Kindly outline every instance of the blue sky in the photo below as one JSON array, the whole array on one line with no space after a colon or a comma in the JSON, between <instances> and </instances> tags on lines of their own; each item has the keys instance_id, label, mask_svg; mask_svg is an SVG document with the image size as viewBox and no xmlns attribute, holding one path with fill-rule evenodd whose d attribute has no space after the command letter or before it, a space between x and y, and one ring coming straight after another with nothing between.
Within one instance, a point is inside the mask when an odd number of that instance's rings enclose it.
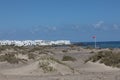
<instances>
[{"instance_id":1,"label":"blue sky","mask_svg":"<svg viewBox=\"0 0 120 80\"><path fill-rule=\"evenodd\" d=\"M12 40L20 40L33 39L31 40L37 39L50 40L54 40L65 39L73 41L93 41L92 36L95 35L97 36L97 41L120 41L120 36L119 38L120 30L120 0L0 0L0 39L3 40L7 39Z\"/></svg>"}]
</instances>

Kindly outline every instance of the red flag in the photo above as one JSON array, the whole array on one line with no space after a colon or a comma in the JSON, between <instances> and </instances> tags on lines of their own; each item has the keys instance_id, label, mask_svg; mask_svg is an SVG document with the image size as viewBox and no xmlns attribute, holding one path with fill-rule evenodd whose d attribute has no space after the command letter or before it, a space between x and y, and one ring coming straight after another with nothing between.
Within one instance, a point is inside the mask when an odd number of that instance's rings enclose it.
<instances>
[{"instance_id":1,"label":"red flag","mask_svg":"<svg viewBox=\"0 0 120 80\"><path fill-rule=\"evenodd\" d=\"M94 39L97 37L95 36L91 37Z\"/></svg>"}]
</instances>

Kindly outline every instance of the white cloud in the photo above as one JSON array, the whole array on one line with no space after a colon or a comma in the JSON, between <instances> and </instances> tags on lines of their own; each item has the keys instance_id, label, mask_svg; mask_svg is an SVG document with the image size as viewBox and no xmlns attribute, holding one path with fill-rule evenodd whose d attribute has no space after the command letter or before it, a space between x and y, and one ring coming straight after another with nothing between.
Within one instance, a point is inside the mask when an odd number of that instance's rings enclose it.
<instances>
[{"instance_id":1,"label":"white cloud","mask_svg":"<svg viewBox=\"0 0 120 80\"><path fill-rule=\"evenodd\" d=\"M74 29L79 29L81 27L78 25L73 26Z\"/></svg>"},{"instance_id":2,"label":"white cloud","mask_svg":"<svg viewBox=\"0 0 120 80\"><path fill-rule=\"evenodd\" d=\"M34 34L38 32L40 30L36 28L29 31L33 34Z\"/></svg>"},{"instance_id":3,"label":"white cloud","mask_svg":"<svg viewBox=\"0 0 120 80\"><path fill-rule=\"evenodd\" d=\"M44 31L47 32L53 32L57 30L57 27L53 26L48 26L44 28Z\"/></svg>"},{"instance_id":4,"label":"white cloud","mask_svg":"<svg viewBox=\"0 0 120 80\"><path fill-rule=\"evenodd\" d=\"M44 26L39 25L41 26L34 26L30 29L30 33L35 34L39 32L41 32L39 31L43 28L40 28Z\"/></svg>"},{"instance_id":5,"label":"white cloud","mask_svg":"<svg viewBox=\"0 0 120 80\"><path fill-rule=\"evenodd\" d=\"M57 29L57 27L55 26L34 26L36 27L32 27L32 30L31 28L30 33L35 34L39 33L40 32L47 32L56 31Z\"/></svg>"},{"instance_id":6,"label":"white cloud","mask_svg":"<svg viewBox=\"0 0 120 80\"><path fill-rule=\"evenodd\" d=\"M100 21L95 24L93 24L94 28L100 28L104 23L104 21Z\"/></svg>"},{"instance_id":7,"label":"white cloud","mask_svg":"<svg viewBox=\"0 0 120 80\"><path fill-rule=\"evenodd\" d=\"M113 24L113 28L117 30L120 28L117 24Z\"/></svg>"},{"instance_id":8,"label":"white cloud","mask_svg":"<svg viewBox=\"0 0 120 80\"><path fill-rule=\"evenodd\" d=\"M57 29L57 27L53 26L55 27L51 27L50 26L51 30L56 31Z\"/></svg>"},{"instance_id":9,"label":"white cloud","mask_svg":"<svg viewBox=\"0 0 120 80\"><path fill-rule=\"evenodd\" d=\"M109 24L105 24L105 22L104 21L100 21L95 24L93 24L93 26L95 29L104 30L105 31L110 29L110 28Z\"/></svg>"}]
</instances>

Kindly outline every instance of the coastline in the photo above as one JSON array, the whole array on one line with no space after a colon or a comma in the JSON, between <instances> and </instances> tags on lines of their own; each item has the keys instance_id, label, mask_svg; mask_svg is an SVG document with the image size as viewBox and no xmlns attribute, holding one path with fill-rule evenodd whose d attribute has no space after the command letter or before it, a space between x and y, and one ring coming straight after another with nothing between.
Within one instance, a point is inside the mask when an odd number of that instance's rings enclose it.
<instances>
[{"instance_id":1,"label":"coastline","mask_svg":"<svg viewBox=\"0 0 120 80\"><path fill-rule=\"evenodd\" d=\"M97 47L100 48L120 48L120 41L99 41L101 42L96 42ZM70 42L74 45L85 47L89 47L87 46L94 48L94 42Z\"/></svg>"}]
</instances>

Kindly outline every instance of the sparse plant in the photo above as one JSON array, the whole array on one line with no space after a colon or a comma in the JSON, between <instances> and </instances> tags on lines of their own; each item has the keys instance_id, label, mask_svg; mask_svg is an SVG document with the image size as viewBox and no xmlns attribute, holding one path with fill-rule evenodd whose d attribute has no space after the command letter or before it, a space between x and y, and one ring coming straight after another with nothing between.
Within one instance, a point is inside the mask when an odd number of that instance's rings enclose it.
<instances>
[{"instance_id":1,"label":"sparse plant","mask_svg":"<svg viewBox=\"0 0 120 80\"><path fill-rule=\"evenodd\" d=\"M93 51L89 52L92 53L96 53Z\"/></svg>"},{"instance_id":2,"label":"sparse plant","mask_svg":"<svg viewBox=\"0 0 120 80\"><path fill-rule=\"evenodd\" d=\"M35 59L36 57L36 55L32 53L29 53L28 56L29 59Z\"/></svg>"},{"instance_id":3,"label":"sparse plant","mask_svg":"<svg viewBox=\"0 0 120 80\"><path fill-rule=\"evenodd\" d=\"M103 63L108 66L117 67L119 67L120 69L120 53L114 53L111 51L101 51L97 53L85 61L85 63L89 61L95 62L98 61L101 63Z\"/></svg>"},{"instance_id":4,"label":"sparse plant","mask_svg":"<svg viewBox=\"0 0 120 80\"><path fill-rule=\"evenodd\" d=\"M1 54L0 59L1 62L6 61L9 63L14 64L19 64L17 63L21 62L25 63L27 61L24 59L20 59L15 56L15 54L4 54L6 55L2 55Z\"/></svg>"},{"instance_id":5,"label":"sparse plant","mask_svg":"<svg viewBox=\"0 0 120 80\"><path fill-rule=\"evenodd\" d=\"M113 48L108 48L111 50L113 50Z\"/></svg>"},{"instance_id":6,"label":"sparse plant","mask_svg":"<svg viewBox=\"0 0 120 80\"><path fill-rule=\"evenodd\" d=\"M67 49L63 49L65 50L63 50L61 51L65 53L69 51Z\"/></svg>"},{"instance_id":7,"label":"sparse plant","mask_svg":"<svg viewBox=\"0 0 120 80\"><path fill-rule=\"evenodd\" d=\"M76 61L76 58L69 56L63 56L62 62L63 61Z\"/></svg>"},{"instance_id":8,"label":"sparse plant","mask_svg":"<svg viewBox=\"0 0 120 80\"><path fill-rule=\"evenodd\" d=\"M52 58L54 57L48 56L42 56L41 58L40 56L39 63L39 67L43 69L42 70L45 72L43 73L50 72L56 71L56 70L54 66L53 66L55 63L54 59Z\"/></svg>"},{"instance_id":9,"label":"sparse plant","mask_svg":"<svg viewBox=\"0 0 120 80\"><path fill-rule=\"evenodd\" d=\"M40 47L35 47L31 49L30 48L29 52L33 52L41 50Z\"/></svg>"},{"instance_id":10,"label":"sparse plant","mask_svg":"<svg viewBox=\"0 0 120 80\"><path fill-rule=\"evenodd\" d=\"M77 51L80 51L82 49L77 49Z\"/></svg>"},{"instance_id":11,"label":"sparse plant","mask_svg":"<svg viewBox=\"0 0 120 80\"><path fill-rule=\"evenodd\" d=\"M40 56L39 63L39 67L43 69L42 70L46 73L47 72L52 72L57 70L54 65L57 63L68 67L69 68L74 72L74 68L71 67L65 63L63 63L63 62L59 60L54 58L53 56L46 55L41 57Z\"/></svg>"},{"instance_id":12,"label":"sparse plant","mask_svg":"<svg viewBox=\"0 0 120 80\"><path fill-rule=\"evenodd\" d=\"M76 46L74 45L69 45L70 48L74 48Z\"/></svg>"},{"instance_id":13,"label":"sparse plant","mask_svg":"<svg viewBox=\"0 0 120 80\"><path fill-rule=\"evenodd\" d=\"M45 60L47 61L40 61L39 63L39 67L43 69L42 70L46 73L47 72L51 72L57 70L50 64L54 64L52 62Z\"/></svg>"},{"instance_id":14,"label":"sparse plant","mask_svg":"<svg viewBox=\"0 0 120 80\"><path fill-rule=\"evenodd\" d=\"M93 47L91 46L87 46L86 49L93 49Z\"/></svg>"},{"instance_id":15,"label":"sparse plant","mask_svg":"<svg viewBox=\"0 0 120 80\"><path fill-rule=\"evenodd\" d=\"M14 54L4 54L6 55L2 55L1 54L0 59L1 62L6 61L12 64L20 62L18 61L20 60L16 58Z\"/></svg>"}]
</instances>

